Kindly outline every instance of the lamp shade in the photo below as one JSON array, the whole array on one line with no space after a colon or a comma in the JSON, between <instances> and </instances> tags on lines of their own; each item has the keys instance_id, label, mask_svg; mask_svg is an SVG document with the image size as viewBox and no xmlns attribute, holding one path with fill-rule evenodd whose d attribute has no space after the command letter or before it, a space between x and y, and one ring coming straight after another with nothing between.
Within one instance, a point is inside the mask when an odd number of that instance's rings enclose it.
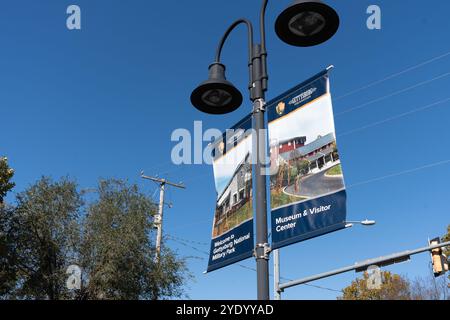
<instances>
[{"instance_id":1,"label":"lamp shade","mask_svg":"<svg viewBox=\"0 0 450 320\"><path fill-rule=\"evenodd\" d=\"M191 102L194 107L203 112L210 114L224 114L232 112L241 106L243 99L242 95L238 89L230 82L226 80L225 73L225 66L220 63L214 63L209 68L209 78L198 86L191 94Z\"/></svg>"},{"instance_id":2,"label":"lamp shade","mask_svg":"<svg viewBox=\"0 0 450 320\"><path fill-rule=\"evenodd\" d=\"M279 38L286 43L294 46L305 47L318 45L330 39L337 31L339 27L339 17L334 9L319 0L297 0L281 13L276 20L275 30Z\"/></svg>"}]
</instances>

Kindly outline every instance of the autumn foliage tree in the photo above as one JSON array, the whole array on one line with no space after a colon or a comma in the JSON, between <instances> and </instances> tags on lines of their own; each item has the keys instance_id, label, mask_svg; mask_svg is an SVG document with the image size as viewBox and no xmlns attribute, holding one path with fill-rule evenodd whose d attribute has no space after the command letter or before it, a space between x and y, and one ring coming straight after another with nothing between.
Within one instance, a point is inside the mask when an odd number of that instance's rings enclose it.
<instances>
[{"instance_id":1,"label":"autumn foliage tree","mask_svg":"<svg viewBox=\"0 0 450 320\"><path fill-rule=\"evenodd\" d=\"M450 224L447 228L447 232L442 239L443 242L447 242L450 241ZM447 257L450 257L450 249L448 246L447 248L448 249L444 250L444 252ZM449 278L450 280L450 276L449 274Z\"/></svg>"},{"instance_id":2,"label":"autumn foliage tree","mask_svg":"<svg viewBox=\"0 0 450 320\"><path fill-rule=\"evenodd\" d=\"M343 290L343 295L338 299L345 300L410 300L410 285L408 280L399 275L385 271L381 273L382 281L382 286L378 289L371 289L368 285L369 277L368 273L364 273L363 277L355 280L351 284Z\"/></svg>"}]
</instances>

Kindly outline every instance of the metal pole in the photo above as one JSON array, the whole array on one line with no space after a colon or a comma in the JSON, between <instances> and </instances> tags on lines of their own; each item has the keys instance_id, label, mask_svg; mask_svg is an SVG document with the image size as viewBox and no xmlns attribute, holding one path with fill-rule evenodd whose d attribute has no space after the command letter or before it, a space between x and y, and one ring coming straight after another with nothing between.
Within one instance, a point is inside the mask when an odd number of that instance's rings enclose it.
<instances>
[{"instance_id":1,"label":"metal pole","mask_svg":"<svg viewBox=\"0 0 450 320\"><path fill-rule=\"evenodd\" d=\"M264 114L265 112L265 93L268 87L266 38L265 31L265 16L268 0L263 0L260 12L260 32L261 44L254 46L252 61L253 61L253 79L252 77L253 87L251 90L251 98L253 102L253 110L255 122L257 151L256 174L256 251L258 289L258 300L270 300L269 285L269 263L270 247L268 243L267 208L267 193L265 162L267 153L266 146L266 135Z\"/></svg>"},{"instance_id":2,"label":"metal pole","mask_svg":"<svg viewBox=\"0 0 450 320\"><path fill-rule=\"evenodd\" d=\"M255 250L257 273L257 300L270 300L269 285L269 261L270 247L268 243L267 216L266 175L265 176L264 164L266 157L266 134L264 117L265 107L265 94L268 86L267 63L267 55L265 33L265 16L268 0L263 0L260 15L260 20L261 44L254 45L253 36L253 28L251 22L246 19L240 19L233 23L227 30L220 42L216 54L216 62L220 63L221 53L225 42L232 31L240 24L246 24L248 28L249 62L250 83L249 87L250 93L250 98L253 104L254 129L256 134L256 145L255 184L256 191L255 200L256 246Z\"/></svg>"},{"instance_id":3,"label":"metal pole","mask_svg":"<svg viewBox=\"0 0 450 320\"><path fill-rule=\"evenodd\" d=\"M281 300L281 290L279 289L280 281L280 254L279 249L273 251L274 265L274 294L275 300Z\"/></svg>"},{"instance_id":4,"label":"metal pole","mask_svg":"<svg viewBox=\"0 0 450 320\"><path fill-rule=\"evenodd\" d=\"M160 257L161 248L162 236L162 226L163 216L164 202L165 186L165 182L160 183L160 192L159 209L158 214L155 218L155 222L157 230L156 245L156 252L155 259L156 263L159 263Z\"/></svg>"},{"instance_id":5,"label":"metal pole","mask_svg":"<svg viewBox=\"0 0 450 320\"><path fill-rule=\"evenodd\" d=\"M264 114L264 108L265 102L262 98L254 101L254 114L256 137L256 151L257 153L255 169L256 185L256 196L255 200L256 208L256 251L255 249L257 268L257 292L258 300L270 300L269 289L269 252L267 224L267 215L266 178L262 160L265 159L266 150Z\"/></svg>"}]
</instances>

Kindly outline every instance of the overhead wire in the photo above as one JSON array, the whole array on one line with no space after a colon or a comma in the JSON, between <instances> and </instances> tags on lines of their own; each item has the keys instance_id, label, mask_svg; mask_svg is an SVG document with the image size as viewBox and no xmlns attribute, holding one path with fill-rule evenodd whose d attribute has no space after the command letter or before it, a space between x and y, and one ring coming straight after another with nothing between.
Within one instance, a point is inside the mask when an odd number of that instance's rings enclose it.
<instances>
[{"instance_id":1,"label":"overhead wire","mask_svg":"<svg viewBox=\"0 0 450 320\"><path fill-rule=\"evenodd\" d=\"M353 90L345 94L341 95L334 99L336 101L340 100L347 97L382 83L419 68L446 57L450 55L450 51L446 52L446 53L436 56L425 61L414 65L403 70L398 72L396 72L388 76L370 83L359 88Z\"/></svg>"},{"instance_id":2,"label":"overhead wire","mask_svg":"<svg viewBox=\"0 0 450 320\"><path fill-rule=\"evenodd\" d=\"M338 137L341 137L353 134L354 133L370 128L386 123L392 121L414 114L418 112L424 111L437 106L445 103L446 102L450 101L450 97L444 99L415 109L396 115L389 117L379 121L354 129L345 132L338 135Z\"/></svg>"},{"instance_id":3,"label":"overhead wire","mask_svg":"<svg viewBox=\"0 0 450 320\"><path fill-rule=\"evenodd\" d=\"M395 78L399 76L420 68L434 62L450 56L450 51L444 53L412 66L395 73L389 75L381 79L372 82L359 88L350 91L333 99L334 101L338 101L354 94L370 88L387 81ZM147 170L172 166L174 164L171 162L165 162L167 163L160 164L147 168ZM178 166L180 167L168 171L165 173L174 172L182 169L182 166ZM348 109L341 114L349 112ZM430 82L435 80L431 79Z\"/></svg>"},{"instance_id":4,"label":"overhead wire","mask_svg":"<svg viewBox=\"0 0 450 320\"><path fill-rule=\"evenodd\" d=\"M370 179L347 186L347 189L353 188L358 186L365 185L371 183L381 181L390 178L408 174L413 173L427 169L433 168L439 166L450 164L450 159L446 160L444 160L428 164L418 167L411 169L405 170L375 178Z\"/></svg>"},{"instance_id":5,"label":"overhead wire","mask_svg":"<svg viewBox=\"0 0 450 320\"><path fill-rule=\"evenodd\" d=\"M190 248L205 255L209 256L209 253L205 251L201 250L182 241L180 241L172 237L167 238L182 245ZM321 286L309 284L306 283L301 285L329 291L342 293L342 290L338 290ZM256 269L239 263L235 264L235 265L241 268L249 270L254 272L258 271ZM284 277L280 277L281 280L289 281L293 281L292 280ZM273 274L269 273L269 277L273 277Z\"/></svg>"},{"instance_id":6,"label":"overhead wire","mask_svg":"<svg viewBox=\"0 0 450 320\"><path fill-rule=\"evenodd\" d=\"M417 83L413 85L391 93L377 98L356 106L345 110L340 112L336 114L336 117L338 117L351 112L362 109L369 105L382 101L394 96L407 92L419 87L437 80L441 79L450 75L450 71L445 73L431 79Z\"/></svg>"}]
</instances>

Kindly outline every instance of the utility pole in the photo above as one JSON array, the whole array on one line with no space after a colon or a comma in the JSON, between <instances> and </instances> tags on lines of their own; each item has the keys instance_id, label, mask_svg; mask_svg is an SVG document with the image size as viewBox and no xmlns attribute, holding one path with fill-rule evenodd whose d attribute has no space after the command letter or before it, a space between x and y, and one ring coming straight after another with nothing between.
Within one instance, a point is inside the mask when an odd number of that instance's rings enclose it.
<instances>
[{"instance_id":1,"label":"utility pole","mask_svg":"<svg viewBox=\"0 0 450 320\"><path fill-rule=\"evenodd\" d=\"M154 223L157 230L156 245L156 250L155 261L159 264L160 257L162 237L163 216L164 206L164 199L166 186L172 186L178 188L184 189L186 188L183 184L179 183L180 184L170 182L165 179L163 179L156 177L152 177L146 176L142 173L140 178L153 181L159 184L160 190L160 194L158 214L154 217Z\"/></svg>"}]
</instances>

